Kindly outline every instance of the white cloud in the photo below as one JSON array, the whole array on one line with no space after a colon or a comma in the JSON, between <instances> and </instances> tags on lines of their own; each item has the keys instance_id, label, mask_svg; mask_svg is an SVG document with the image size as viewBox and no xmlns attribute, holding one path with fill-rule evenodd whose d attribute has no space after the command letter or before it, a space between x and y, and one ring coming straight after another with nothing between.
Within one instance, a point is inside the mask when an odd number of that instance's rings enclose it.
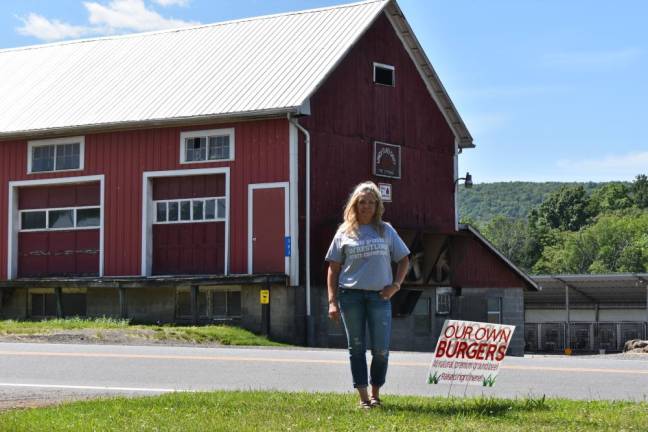
<instances>
[{"instance_id":1,"label":"white cloud","mask_svg":"<svg viewBox=\"0 0 648 432\"><path fill-rule=\"evenodd\" d=\"M186 6L189 2L189 0L152 0L156 3L164 7L173 6Z\"/></svg>"},{"instance_id":2,"label":"white cloud","mask_svg":"<svg viewBox=\"0 0 648 432\"><path fill-rule=\"evenodd\" d=\"M642 56L642 50L635 48L626 48L622 49L609 51L581 52L567 52L550 54L545 56L544 61L545 65L549 66L568 67L596 67L619 66L626 66L631 64Z\"/></svg>"},{"instance_id":3,"label":"white cloud","mask_svg":"<svg viewBox=\"0 0 648 432\"><path fill-rule=\"evenodd\" d=\"M191 26L199 23L164 17L147 6L143 0L112 0L106 4L95 2L83 2L84 6L88 12L89 25L83 26L72 25L55 19L49 19L35 13L30 13L26 18L18 17L24 24L16 29L21 35L31 36L44 41L52 41L75 38L91 35L102 35L120 33L125 33L131 31L152 31ZM162 6L187 4L188 0L154 0Z\"/></svg>"},{"instance_id":4,"label":"white cloud","mask_svg":"<svg viewBox=\"0 0 648 432\"><path fill-rule=\"evenodd\" d=\"M143 0L113 0L107 5L94 2L83 2L89 13L89 19L90 23L97 27L105 28L107 33L122 30L149 31L189 26L197 23L163 17L153 10L147 8Z\"/></svg>"},{"instance_id":5,"label":"white cloud","mask_svg":"<svg viewBox=\"0 0 648 432\"><path fill-rule=\"evenodd\" d=\"M648 151L640 151L618 155L608 155L601 158L593 159L571 160L559 160L556 164L557 167L573 178L585 179L598 181L607 180L631 180L637 174L645 172L648 165Z\"/></svg>"},{"instance_id":6,"label":"white cloud","mask_svg":"<svg viewBox=\"0 0 648 432\"><path fill-rule=\"evenodd\" d=\"M89 28L81 26L76 26L65 23L58 20L50 20L42 16L35 13L30 13L26 18L18 17L24 24L17 28L18 33L27 36L31 36L44 41L53 41L70 38L79 38L91 32Z\"/></svg>"}]
</instances>

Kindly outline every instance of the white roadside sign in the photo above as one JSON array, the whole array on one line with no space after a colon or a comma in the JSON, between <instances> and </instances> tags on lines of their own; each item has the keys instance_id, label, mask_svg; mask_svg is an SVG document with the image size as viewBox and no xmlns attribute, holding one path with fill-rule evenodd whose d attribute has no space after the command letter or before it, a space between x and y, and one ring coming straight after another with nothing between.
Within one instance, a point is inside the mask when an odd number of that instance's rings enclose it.
<instances>
[{"instance_id":1,"label":"white roadside sign","mask_svg":"<svg viewBox=\"0 0 648 432\"><path fill-rule=\"evenodd\" d=\"M439 337L433 359L429 369L427 383L432 384L459 384L492 387L498 375L500 363L504 358L516 326L467 321L446 320Z\"/></svg>"}]
</instances>

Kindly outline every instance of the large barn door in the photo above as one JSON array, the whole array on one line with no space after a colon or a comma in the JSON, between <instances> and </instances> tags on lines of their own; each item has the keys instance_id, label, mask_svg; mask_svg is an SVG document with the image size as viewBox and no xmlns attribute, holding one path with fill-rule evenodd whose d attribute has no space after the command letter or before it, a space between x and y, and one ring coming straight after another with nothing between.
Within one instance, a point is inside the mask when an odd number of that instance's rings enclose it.
<instances>
[{"instance_id":1,"label":"large barn door","mask_svg":"<svg viewBox=\"0 0 648 432\"><path fill-rule=\"evenodd\" d=\"M249 190L249 210L248 269L249 273L287 273L288 269L287 258L289 245L287 245L288 225L287 221L288 213L288 193L287 184L283 183L262 184L250 185Z\"/></svg>"},{"instance_id":2,"label":"large barn door","mask_svg":"<svg viewBox=\"0 0 648 432\"><path fill-rule=\"evenodd\" d=\"M153 178L153 203L155 211L152 230L153 238L153 252L152 275L190 274L224 274L226 263L225 255L226 241L227 203L226 178L225 173L204 175L173 176Z\"/></svg>"}]
</instances>

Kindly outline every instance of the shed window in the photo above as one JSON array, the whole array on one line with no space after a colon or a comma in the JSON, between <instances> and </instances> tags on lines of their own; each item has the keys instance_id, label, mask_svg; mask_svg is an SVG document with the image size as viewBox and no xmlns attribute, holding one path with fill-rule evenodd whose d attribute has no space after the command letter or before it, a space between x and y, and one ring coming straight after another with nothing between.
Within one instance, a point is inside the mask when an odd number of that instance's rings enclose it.
<instances>
[{"instance_id":1,"label":"shed window","mask_svg":"<svg viewBox=\"0 0 648 432\"><path fill-rule=\"evenodd\" d=\"M488 323L501 324L501 298L496 297L494 298L488 298Z\"/></svg>"},{"instance_id":2,"label":"shed window","mask_svg":"<svg viewBox=\"0 0 648 432\"><path fill-rule=\"evenodd\" d=\"M241 290L214 290L212 296L212 314L214 318L225 317L239 317L241 314Z\"/></svg>"},{"instance_id":3,"label":"shed window","mask_svg":"<svg viewBox=\"0 0 648 432\"><path fill-rule=\"evenodd\" d=\"M35 317L56 316L57 314L56 298L54 293L35 293L31 295L31 311L30 316Z\"/></svg>"},{"instance_id":4,"label":"shed window","mask_svg":"<svg viewBox=\"0 0 648 432\"><path fill-rule=\"evenodd\" d=\"M395 86L395 70L394 66L383 64L378 63L374 63L374 72L373 70L374 83L383 85L388 86Z\"/></svg>"},{"instance_id":5,"label":"shed window","mask_svg":"<svg viewBox=\"0 0 648 432\"><path fill-rule=\"evenodd\" d=\"M83 137L46 140L30 141L28 145L28 173L33 173L59 171L76 170L83 169L84 139Z\"/></svg>"},{"instance_id":6,"label":"shed window","mask_svg":"<svg viewBox=\"0 0 648 432\"><path fill-rule=\"evenodd\" d=\"M202 318L207 318L219 321L224 320L237 319L241 317L241 291L240 287L233 286L229 287L199 287L197 297L198 316ZM191 291L189 287L179 287L176 292L176 316L182 318L188 318L192 316L191 303Z\"/></svg>"},{"instance_id":7,"label":"shed window","mask_svg":"<svg viewBox=\"0 0 648 432\"><path fill-rule=\"evenodd\" d=\"M199 131L181 132L181 163L187 163L217 161L228 161L234 159L234 129L223 129Z\"/></svg>"},{"instance_id":8,"label":"shed window","mask_svg":"<svg viewBox=\"0 0 648 432\"><path fill-rule=\"evenodd\" d=\"M450 313L451 309L452 294L450 288L437 288L436 300L436 313L446 315Z\"/></svg>"}]
</instances>

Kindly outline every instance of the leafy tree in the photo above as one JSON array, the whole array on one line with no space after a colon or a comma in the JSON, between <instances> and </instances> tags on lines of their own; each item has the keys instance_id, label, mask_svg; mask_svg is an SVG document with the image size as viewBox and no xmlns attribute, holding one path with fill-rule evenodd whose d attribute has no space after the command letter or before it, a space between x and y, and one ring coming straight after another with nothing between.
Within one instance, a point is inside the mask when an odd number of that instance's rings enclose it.
<instances>
[{"instance_id":1,"label":"leafy tree","mask_svg":"<svg viewBox=\"0 0 648 432\"><path fill-rule=\"evenodd\" d=\"M590 196L590 214L595 215L616 210L620 210L632 207L633 203L633 200L630 195L630 188L623 183L614 182L606 184L594 190Z\"/></svg>"},{"instance_id":2,"label":"leafy tree","mask_svg":"<svg viewBox=\"0 0 648 432\"><path fill-rule=\"evenodd\" d=\"M648 178L645 174L637 175L631 187L631 193L634 204L638 207L643 209L648 208Z\"/></svg>"},{"instance_id":3,"label":"leafy tree","mask_svg":"<svg viewBox=\"0 0 648 432\"><path fill-rule=\"evenodd\" d=\"M481 225L485 225L496 216L501 215L512 218L526 219L532 209L538 207L549 194L558 190L564 186L582 186L588 193L607 183L592 183L530 182L497 182L493 183L477 183L470 189L466 189L463 185L459 185L458 209L461 217L468 217Z\"/></svg>"},{"instance_id":4,"label":"leafy tree","mask_svg":"<svg viewBox=\"0 0 648 432\"><path fill-rule=\"evenodd\" d=\"M533 273L597 273L620 272L645 272L648 267L648 212L635 209L628 211L624 215L614 214L601 215L593 225L584 228L578 232L564 232L560 241L545 248L540 258L533 267Z\"/></svg>"},{"instance_id":5,"label":"leafy tree","mask_svg":"<svg viewBox=\"0 0 648 432\"><path fill-rule=\"evenodd\" d=\"M585 190L582 186L568 187L565 186L550 194L542 203L533 217L533 221L535 225L544 225L550 228L559 229L563 231L576 231L588 223L591 215L591 210L588 196Z\"/></svg>"},{"instance_id":6,"label":"leafy tree","mask_svg":"<svg viewBox=\"0 0 648 432\"><path fill-rule=\"evenodd\" d=\"M479 221L469 216L463 216L462 218L461 216L459 223L461 224L465 224L470 225L476 229L480 231L482 231L481 226Z\"/></svg>"},{"instance_id":7,"label":"leafy tree","mask_svg":"<svg viewBox=\"0 0 648 432\"><path fill-rule=\"evenodd\" d=\"M483 234L495 247L515 264L527 270L530 269L533 264L530 252L534 247L531 236L529 235L527 222L522 219L518 219L501 216L496 216L483 228Z\"/></svg>"}]
</instances>

